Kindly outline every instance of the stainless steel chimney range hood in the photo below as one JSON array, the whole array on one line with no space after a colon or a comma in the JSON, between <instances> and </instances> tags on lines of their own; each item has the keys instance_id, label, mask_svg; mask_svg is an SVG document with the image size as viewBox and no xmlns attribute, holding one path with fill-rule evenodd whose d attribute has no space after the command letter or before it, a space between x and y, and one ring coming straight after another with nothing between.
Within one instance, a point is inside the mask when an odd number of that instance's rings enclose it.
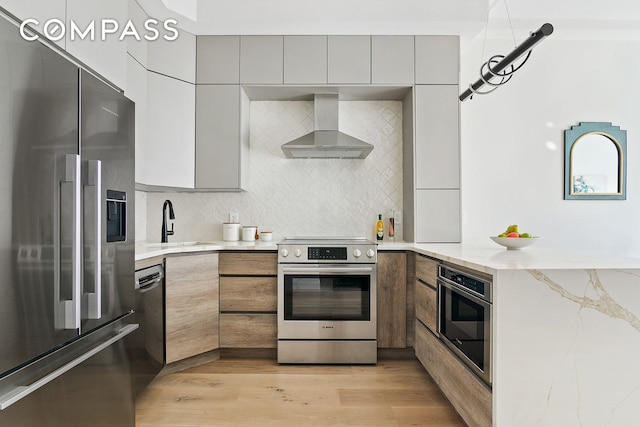
<instances>
[{"instance_id":1,"label":"stainless steel chimney range hood","mask_svg":"<svg viewBox=\"0 0 640 427\"><path fill-rule=\"evenodd\" d=\"M314 131L280 146L287 158L337 158L364 159L373 150L373 145L338 131L338 94L314 94Z\"/></svg>"}]
</instances>

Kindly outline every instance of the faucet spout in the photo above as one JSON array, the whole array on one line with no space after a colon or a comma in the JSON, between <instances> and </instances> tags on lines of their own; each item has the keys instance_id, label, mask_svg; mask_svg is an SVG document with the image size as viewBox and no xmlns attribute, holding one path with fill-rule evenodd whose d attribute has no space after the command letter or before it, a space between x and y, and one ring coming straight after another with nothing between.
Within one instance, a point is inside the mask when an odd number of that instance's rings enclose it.
<instances>
[{"instance_id":1,"label":"faucet spout","mask_svg":"<svg viewBox=\"0 0 640 427\"><path fill-rule=\"evenodd\" d=\"M172 202L169 200L165 200L162 211L163 213L161 236L161 243L168 243L168 235L174 235L173 224L172 222L171 226L170 230L167 229L167 206L169 210L169 219L174 221L175 217Z\"/></svg>"}]
</instances>

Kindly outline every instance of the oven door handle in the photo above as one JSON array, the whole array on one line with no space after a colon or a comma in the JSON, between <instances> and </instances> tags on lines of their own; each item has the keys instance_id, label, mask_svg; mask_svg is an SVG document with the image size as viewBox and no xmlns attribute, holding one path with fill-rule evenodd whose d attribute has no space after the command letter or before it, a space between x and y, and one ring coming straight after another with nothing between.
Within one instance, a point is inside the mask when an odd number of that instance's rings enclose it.
<instances>
[{"instance_id":1,"label":"oven door handle","mask_svg":"<svg viewBox=\"0 0 640 427\"><path fill-rule=\"evenodd\" d=\"M344 267L346 268L336 267L319 268L313 267L285 267L281 270L284 274L291 273L296 273L324 275L331 274L354 274L371 273L374 271L373 267Z\"/></svg>"}]
</instances>

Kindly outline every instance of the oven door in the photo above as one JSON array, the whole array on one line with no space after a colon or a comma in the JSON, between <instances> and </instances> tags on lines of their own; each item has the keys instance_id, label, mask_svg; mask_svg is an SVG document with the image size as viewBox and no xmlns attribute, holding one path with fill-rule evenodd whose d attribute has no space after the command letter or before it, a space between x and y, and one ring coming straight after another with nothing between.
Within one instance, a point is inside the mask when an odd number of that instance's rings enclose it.
<instances>
[{"instance_id":1,"label":"oven door","mask_svg":"<svg viewBox=\"0 0 640 427\"><path fill-rule=\"evenodd\" d=\"M376 339L376 264L280 264L278 275L278 339Z\"/></svg>"},{"instance_id":2,"label":"oven door","mask_svg":"<svg viewBox=\"0 0 640 427\"><path fill-rule=\"evenodd\" d=\"M475 296L461 288L442 280L438 280L439 314L438 330L441 340L458 355L461 360L471 367L472 371L487 383L491 385L491 331L490 327L491 321L491 304L484 300Z\"/></svg>"}]
</instances>

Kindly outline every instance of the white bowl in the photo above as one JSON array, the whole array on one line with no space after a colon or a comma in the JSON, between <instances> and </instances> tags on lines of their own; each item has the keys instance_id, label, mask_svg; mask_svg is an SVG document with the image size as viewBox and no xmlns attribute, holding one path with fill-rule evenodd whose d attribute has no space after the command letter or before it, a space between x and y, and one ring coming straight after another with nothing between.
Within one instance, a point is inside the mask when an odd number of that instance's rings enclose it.
<instances>
[{"instance_id":1,"label":"white bowl","mask_svg":"<svg viewBox=\"0 0 640 427\"><path fill-rule=\"evenodd\" d=\"M505 247L510 250L520 249L529 246L533 244L540 239L539 237L523 238L519 238L499 237L489 236L493 241Z\"/></svg>"}]
</instances>

